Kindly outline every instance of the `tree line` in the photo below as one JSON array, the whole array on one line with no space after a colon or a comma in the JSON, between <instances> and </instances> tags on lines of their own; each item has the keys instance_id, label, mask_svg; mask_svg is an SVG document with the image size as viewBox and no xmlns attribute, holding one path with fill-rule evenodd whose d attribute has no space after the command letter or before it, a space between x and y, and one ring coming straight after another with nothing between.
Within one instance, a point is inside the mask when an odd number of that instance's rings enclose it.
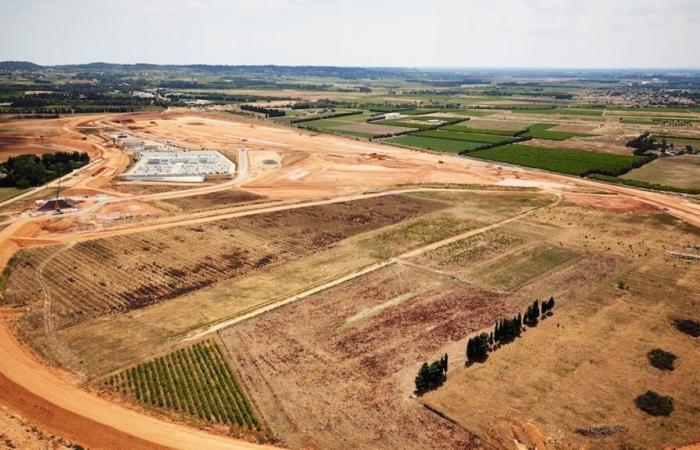
<instances>
[{"instance_id":1,"label":"tree line","mask_svg":"<svg viewBox=\"0 0 700 450\"><path fill-rule=\"evenodd\" d=\"M444 356L430 364L424 362L420 369L415 379L415 392L420 394L436 388L443 384L447 377L448 361L448 355L444 353Z\"/></svg>"},{"instance_id":2,"label":"tree line","mask_svg":"<svg viewBox=\"0 0 700 450\"><path fill-rule=\"evenodd\" d=\"M551 297L546 301L535 300L532 304L528 306L524 314L519 313L511 318L499 320L495 325L494 330L489 333L483 332L476 336L468 340L466 347L466 356L467 362L481 361L485 360L489 352L494 351L498 345L510 342L520 336L525 326L531 327L535 327L540 320L552 314L555 304L555 298Z\"/></svg>"},{"instance_id":3,"label":"tree line","mask_svg":"<svg viewBox=\"0 0 700 450\"><path fill-rule=\"evenodd\" d=\"M89 155L84 152L58 152L44 154L40 157L32 154L25 154L8 158L8 160L0 165L0 175L5 175L0 177L0 186L7 187L15 187L23 189L33 186L37 186L69 173L76 168L83 166L89 162Z\"/></svg>"},{"instance_id":4,"label":"tree line","mask_svg":"<svg viewBox=\"0 0 700 450\"><path fill-rule=\"evenodd\" d=\"M286 115L285 111L277 109L258 106L246 104L243 104L239 106L241 110L254 112L264 114L266 118L273 117L280 117Z\"/></svg>"},{"instance_id":5,"label":"tree line","mask_svg":"<svg viewBox=\"0 0 700 450\"><path fill-rule=\"evenodd\" d=\"M500 345L512 341L520 336L525 326L534 327L542 319L553 314L555 303L554 298L550 296L549 300L542 301L534 300L532 304L528 306L524 314L519 313L515 316L497 321L491 333L483 332L467 340L466 353L467 362L481 361L485 360L489 352L493 351ZM441 358L429 364L424 362L415 378L415 393L419 395L442 385L447 380L448 360L448 355L444 354Z\"/></svg>"}]
</instances>

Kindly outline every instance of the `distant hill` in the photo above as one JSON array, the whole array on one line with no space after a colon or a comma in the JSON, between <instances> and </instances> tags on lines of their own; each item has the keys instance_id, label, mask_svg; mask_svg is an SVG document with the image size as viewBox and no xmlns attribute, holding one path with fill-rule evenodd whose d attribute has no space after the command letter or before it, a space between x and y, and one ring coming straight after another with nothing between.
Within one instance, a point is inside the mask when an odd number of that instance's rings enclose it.
<instances>
[{"instance_id":1,"label":"distant hill","mask_svg":"<svg viewBox=\"0 0 700 450\"><path fill-rule=\"evenodd\" d=\"M35 71L43 69L43 67L34 63L26 61L0 61L0 70L11 71Z\"/></svg>"}]
</instances>

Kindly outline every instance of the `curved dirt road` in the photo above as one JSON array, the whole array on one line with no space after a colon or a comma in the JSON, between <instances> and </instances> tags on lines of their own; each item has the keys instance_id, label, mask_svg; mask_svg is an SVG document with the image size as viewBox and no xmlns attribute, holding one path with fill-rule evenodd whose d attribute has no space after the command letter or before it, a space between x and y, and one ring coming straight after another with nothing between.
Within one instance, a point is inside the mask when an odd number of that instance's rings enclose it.
<instances>
[{"instance_id":1,"label":"curved dirt road","mask_svg":"<svg viewBox=\"0 0 700 450\"><path fill-rule=\"evenodd\" d=\"M0 402L19 411L34 422L52 432L91 448L120 449L157 449L161 448L249 450L271 448L212 434L185 426L168 422L124 407L82 390L68 381L55 370L48 367L27 351L16 339L9 328L4 314L0 319L0 343L3 353L0 363Z\"/></svg>"},{"instance_id":2,"label":"curved dirt road","mask_svg":"<svg viewBox=\"0 0 700 450\"><path fill-rule=\"evenodd\" d=\"M84 391L67 376L43 363L15 338L9 326L7 313L0 312L0 347L3 351L0 360L0 402L22 413L38 425L52 432L93 448L186 448L209 449L251 449L263 447L213 434L165 421L133 410ZM700 205L693 204L681 198L551 174L518 169L525 179L562 182L591 187L601 191L612 192L658 206L700 227ZM0 231L0 269L4 268L10 258L19 248L13 239L33 236L31 226L35 224L25 218ZM66 242L115 234L140 231L143 225L127 229L113 229L96 232L58 236ZM159 228L235 216L241 212L228 213L204 218L181 217L179 221L170 220L166 223L151 224L149 228ZM317 201L321 203L366 198L367 193ZM111 175L100 172L82 182L100 184ZM314 203L267 206L267 210L296 208L315 204ZM113 154L110 162L100 164L110 169L118 165L118 155ZM379 144L371 144L363 148L383 149ZM453 158L455 163L470 165L463 159ZM394 193L409 191L413 189L398 189ZM220 185L205 190L221 190ZM183 190L169 195L184 195ZM481 161L476 167L487 167ZM388 195L384 192L370 195Z\"/></svg>"}]
</instances>

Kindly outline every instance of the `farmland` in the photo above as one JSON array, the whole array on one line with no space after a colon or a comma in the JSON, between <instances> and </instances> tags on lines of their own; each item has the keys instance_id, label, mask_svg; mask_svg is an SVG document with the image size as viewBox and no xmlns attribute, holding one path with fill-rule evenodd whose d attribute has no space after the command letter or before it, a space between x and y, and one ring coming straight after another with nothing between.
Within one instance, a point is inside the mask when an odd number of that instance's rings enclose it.
<instances>
[{"instance_id":1,"label":"farmland","mask_svg":"<svg viewBox=\"0 0 700 450\"><path fill-rule=\"evenodd\" d=\"M700 170L700 155L683 155L672 158L661 158L641 167L624 174L621 178L631 180L638 180L644 182L689 189L700 189L700 178L696 176L699 169Z\"/></svg>"},{"instance_id":2,"label":"farmland","mask_svg":"<svg viewBox=\"0 0 700 450\"><path fill-rule=\"evenodd\" d=\"M456 368L443 387L422 397L425 403L469 430L476 430L497 448L510 445L507 430L525 446L534 445L539 436L558 435L573 447L618 448L622 447L661 448L671 442L691 442L698 427L691 425L699 407L688 393L693 390L689 376L698 361L695 342L687 339L672 326L672 318L689 314L694 309L692 297L700 290L698 265L679 262L664 255L664 248L678 248L697 239L697 230L677 228L673 220L658 212L636 212L631 216L587 208L585 223L578 223L576 232L559 234L552 240L562 242L565 253L577 248L606 254L579 256L545 272L545 280L533 278L535 284L548 283L552 295L566 300L559 310L514 342L492 353L484 364ZM473 239L459 248L444 249L423 259L442 270L464 267L465 261L477 261L477 270L467 269L467 273L487 275L475 279L505 287L512 285L510 278L493 277L488 265L498 266L504 273L519 274L524 266L520 257L501 257L499 265L489 259L492 252L521 254L529 239L521 234L557 224L564 226L582 211L570 205L544 212L514 228ZM649 417L635 407L634 399L649 387L673 397L676 409L668 419ZM667 349L685 361L668 376L661 376L658 370L647 363L646 353L656 346ZM611 427L622 426L625 430L603 438L573 431L596 426ZM647 224L634 228L642 234L623 237L631 223ZM508 375L523 364L530 368L515 378ZM576 284L567 295L559 295L558 291L571 283ZM606 229L611 234L592 236L591 230ZM671 303L665 300L669 287L673 291ZM619 373L628 374L624 379L616 378ZM580 278L593 275L588 282ZM664 275L651 275L661 270Z\"/></svg>"},{"instance_id":3,"label":"farmland","mask_svg":"<svg viewBox=\"0 0 700 450\"><path fill-rule=\"evenodd\" d=\"M557 448L673 448L697 442L697 338L693 334L700 292L698 191L658 192L665 186L694 186L700 169L694 154L679 154L700 136L696 106L691 76L615 72L538 74L517 70L501 74L384 69L291 67L180 69L137 70L103 65L70 73L61 68L15 75L10 95L38 105L49 94L60 99L64 81L75 98L129 97L137 82L154 95L150 111L42 117L42 110L8 104L2 108L31 115L31 120L3 118L0 133L33 147L90 151L95 165L64 180L59 189L44 189L2 208L0 259L6 263L0 282L0 403L83 448L254 448L252 441L291 449ZM140 142L193 150L216 149L235 158L240 169L231 179L207 179L200 183L123 183L118 177L138 155ZM486 359L465 361L466 343L541 299L556 298L556 307L508 343L495 337ZM640 157L627 144L646 132L675 145L668 155ZM648 415L635 400L650 390L674 405L666 417ZM38 212L39 205L58 191L75 201L78 207L60 214ZM440 360L442 379L426 391L415 380L420 368ZM671 357L673 370L660 371L648 355Z\"/></svg>"},{"instance_id":4,"label":"farmland","mask_svg":"<svg viewBox=\"0 0 700 450\"><path fill-rule=\"evenodd\" d=\"M556 140L560 141L568 139L572 137L588 137L592 134L557 131L551 131L550 129L555 127L557 124L547 124L541 123L530 126L525 136L540 139Z\"/></svg>"},{"instance_id":5,"label":"farmland","mask_svg":"<svg viewBox=\"0 0 700 450\"><path fill-rule=\"evenodd\" d=\"M206 422L241 426L257 432L261 426L240 384L226 362L217 344L211 339L176 351L130 368L109 377L104 381L104 385L109 389L143 405L157 408L164 412L174 412L201 419Z\"/></svg>"},{"instance_id":6,"label":"farmland","mask_svg":"<svg viewBox=\"0 0 700 450\"><path fill-rule=\"evenodd\" d=\"M389 139L386 142L399 144L411 147L415 147L444 152L449 153L459 153L468 150L472 150L480 147L484 145L483 143L466 141L461 141L450 139L446 139L409 135L405 135Z\"/></svg>"},{"instance_id":7,"label":"farmland","mask_svg":"<svg viewBox=\"0 0 700 450\"><path fill-rule=\"evenodd\" d=\"M289 445L298 448L305 444L326 448L346 448L350 440L363 448L423 448L433 446L453 448L467 445L472 435L421 408L415 402L407 402L401 386L401 374L405 367L414 366L444 345L484 325L506 309L500 297L441 279L433 279L417 269L392 266L314 297L229 329L221 334L228 348L243 350L233 352L233 364L243 375L250 394L273 430L281 434ZM305 367L304 373L298 370L299 365ZM303 317L315 317L310 322ZM263 356L268 363L261 364Z\"/></svg>"},{"instance_id":8,"label":"farmland","mask_svg":"<svg viewBox=\"0 0 700 450\"><path fill-rule=\"evenodd\" d=\"M524 108L522 109L513 109L513 113L530 114L537 114L552 115L556 114L563 115L568 115L595 116L599 117L603 115L603 110L584 109L568 108L536 109L538 108Z\"/></svg>"},{"instance_id":9,"label":"farmland","mask_svg":"<svg viewBox=\"0 0 700 450\"><path fill-rule=\"evenodd\" d=\"M472 152L469 156L495 161L515 164L569 174L583 176L590 173L617 173L629 170L636 164L642 163L644 159L638 156L630 156L591 152L580 150L562 149L516 144L510 144L504 146Z\"/></svg>"},{"instance_id":10,"label":"farmland","mask_svg":"<svg viewBox=\"0 0 700 450\"><path fill-rule=\"evenodd\" d=\"M443 131L425 131L413 133L412 136L416 136L429 137L443 139L451 139L455 140L491 144L503 144L511 142L515 139L507 136L500 136L493 134L468 133L456 131Z\"/></svg>"},{"instance_id":11,"label":"farmland","mask_svg":"<svg viewBox=\"0 0 700 450\"><path fill-rule=\"evenodd\" d=\"M467 124L462 123L455 125L449 125L441 128L441 130L453 131L467 133L489 134L505 136L515 136L525 131L525 129L502 129L482 128L478 128L472 127Z\"/></svg>"},{"instance_id":12,"label":"farmland","mask_svg":"<svg viewBox=\"0 0 700 450\"><path fill-rule=\"evenodd\" d=\"M42 298L46 289L51 292L53 323L58 328L71 325L91 317L134 310L190 293L220 281L237 277L329 247L347 237L439 209L445 206L431 201L396 196L383 199L362 200L351 203L339 203L310 208L302 208L283 213L272 213L216 222L201 226L181 227L84 242L73 245L41 248L18 254L13 273L7 283L5 300L11 303L33 305L35 312L26 316L26 332L42 329L44 315ZM334 225L309 228L310 220L319 225L325 223ZM284 240L277 236L284 230Z\"/></svg>"}]
</instances>

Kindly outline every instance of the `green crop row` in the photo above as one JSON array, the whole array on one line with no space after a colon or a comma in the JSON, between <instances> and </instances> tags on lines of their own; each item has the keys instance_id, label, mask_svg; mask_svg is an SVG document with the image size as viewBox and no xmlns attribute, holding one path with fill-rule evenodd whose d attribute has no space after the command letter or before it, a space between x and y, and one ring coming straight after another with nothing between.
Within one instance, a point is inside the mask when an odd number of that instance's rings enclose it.
<instances>
[{"instance_id":1,"label":"green crop row","mask_svg":"<svg viewBox=\"0 0 700 450\"><path fill-rule=\"evenodd\" d=\"M556 124L539 123L528 127L528 131L522 136L541 139L562 141L571 137L588 137L593 135L585 133L554 131L549 130L557 125Z\"/></svg>"},{"instance_id":2,"label":"green crop row","mask_svg":"<svg viewBox=\"0 0 700 450\"><path fill-rule=\"evenodd\" d=\"M113 389L134 399L140 403L183 413L215 423L240 425L258 430L260 425L242 388L226 362L218 346L213 341L207 340L157 358L128 369L107 379L104 383Z\"/></svg>"},{"instance_id":3,"label":"green crop row","mask_svg":"<svg viewBox=\"0 0 700 450\"><path fill-rule=\"evenodd\" d=\"M565 108L549 108L545 109L527 108L523 108L521 109L512 109L512 113L533 114L543 114L552 115L556 114L561 115L573 115L596 116L602 116L604 110L587 109Z\"/></svg>"},{"instance_id":4,"label":"green crop row","mask_svg":"<svg viewBox=\"0 0 700 450\"><path fill-rule=\"evenodd\" d=\"M495 161L520 165L574 175L584 176L594 173L617 176L642 165L651 160L645 157L629 155L621 155L578 150L541 147L518 144L510 144L502 146L473 152L469 156Z\"/></svg>"},{"instance_id":5,"label":"green crop row","mask_svg":"<svg viewBox=\"0 0 700 450\"><path fill-rule=\"evenodd\" d=\"M449 125L439 128L442 130L462 132L470 133L489 134L503 136L515 136L523 133L526 129L514 130L482 128L471 127L462 125Z\"/></svg>"},{"instance_id":6,"label":"green crop row","mask_svg":"<svg viewBox=\"0 0 700 450\"><path fill-rule=\"evenodd\" d=\"M462 141L449 139L434 138L414 135L410 134L388 139L387 142L412 147L421 148L448 153L458 154L462 152L476 149L486 145L485 143Z\"/></svg>"},{"instance_id":7,"label":"green crop row","mask_svg":"<svg viewBox=\"0 0 700 450\"><path fill-rule=\"evenodd\" d=\"M444 131L440 130L428 131L422 131L413 133L410 135L417 136L445 139L492 144L503 144L511 142L515 140L515 138L510 136L502 136L490 134L469 133L454 131Z\"/></svg>"}]
</instances>

